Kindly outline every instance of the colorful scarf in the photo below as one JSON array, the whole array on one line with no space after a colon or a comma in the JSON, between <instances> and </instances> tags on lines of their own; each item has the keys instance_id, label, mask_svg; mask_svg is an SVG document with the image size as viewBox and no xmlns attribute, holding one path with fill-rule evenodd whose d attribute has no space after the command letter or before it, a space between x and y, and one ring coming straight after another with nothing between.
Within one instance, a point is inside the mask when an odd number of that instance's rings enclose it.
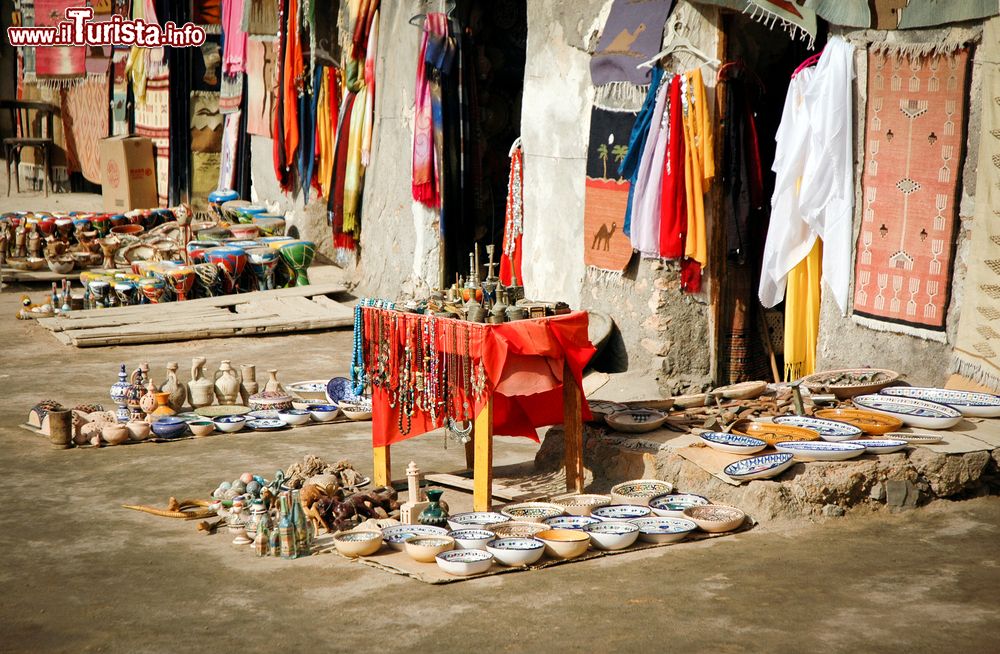
<instances>
[{"instance_id":1,"label":"colorful scarf","mask_svg":"<svg viewBox=\"0 0 1000 654\"><path fill-rule=\"evenodd\" d=\"M706 228L704 212L704 193L714 177L714 153L712 127L709 121L709 111L700 67L684 75L684 101L685 179L687 215L687 229L685 239L685 259L682 263L681 285L683 290L690 292L699 292L701 285L701 269L708 263Z\"/></svg>"},{"instance_id":2,"label":"colorful scarf","mask_svg":"<svg viewBox=\"0 0 1000 654\"><path fill-rule=\"evenodd\" d=\"M287 168L295 161L300 139L299 127L298 104L304 72L301 42L299 0L289 0L287 22L287 46L284 51L284 61L282 72L281 90L283 113L283 131L284 161ZM281 187L288 193L291 189L291 176L289 170Z\"/></svg>"},{"instance_id":3,"label":"colorful scarf","mask_svg":"<svg viewBox=\"0 0 1000 654\"><path fill-rule=\"evenodd\" d=\"M247 35L243 28L244 0L223 0L222 9L222 28L224 36L223 47L223 58L222 63L224 73L231 75L244 72L246 59Z\"/></svg>"},{"instance_id":4,"label":"colorful scarf","mask_svg":"<svg viewBox=\"0 0 1000 654\"><path fill-rule=\"evenodd\" d=\"M427 15L418 54L415 90L415 117L412 162L412 194L414 199L431 208L439 207L438 180L439 170L434 161L435 155L434 149L435 143L434 133L435 125L431 89L430 71L427 66L427 49L432 33L439 36L447 33L447 15L440 13L432 13Z\"/></svg>"},{"instance_id":5,"label":"colorful scarf","mask_svg":"<svg viewBox=\"0 0 1000 654\"><path fill-rule=\"evenodd\" d=\"M675 75L670 84L669 91L670 109L667 152L663 164L663 183L660 200L659 255L664 258L677 259L682 257L685 247L687 228L686 168L686 146L684 137L683 122L681 76Z\"/></svg>"},{"instance_id":6,"label":"colorful scarf","mask_svg":"<svg viewBox=\"0 0 1000 654\"><path fill-rule=\"evenodd\" d=\"M99 155L99 142L108 136L109 127L107 106L108 84L108 75L102 76L89 76L81 83L66 90L65 96L63 121L68 145L76 155L81 172L86 179L96 184L101 183L101 169Z\"/></svg>"},{"instance_id":7,"label":"colorful scarf","mask_svg":"<svg viewBox=\"0 0 1000 654\"><path fill-rule=\"evenodd\" d=\"M333 169L335 161L336 147L337 112L334 110L341 105L339 94L339 69L332 67L323 67L324 73L319 92L316 138L317 174L316 178L318 191L324 197L329 197L331 186L333 182Z\"/></svg>"},{"instance_id":8,"label":"colorful scarf","mask_svg":"<svg viewBox=\"0 0 1000 654\"><path fill-rule=\"evenodd\" d=\"M512 279L516 277L523 287L524 281L521 270L523 223L523 150L519 143L512 151L505 216L505 223L503 241L503 251L501 256L499 276L502 284L506 286L512 284Z\"/></svg>"},{"instance_id":9,"label":"colorful scarf","mask_svg":"<svg viewBox=\"0 0 1000 654\"><path fill-rule=\"evenodd\" d=\"M368 167L370 160L374 115L375 88L375 72L379 25L379 13L377 9L373 14L373 19L368 40L364 70L365 94L365 111L361 151L361 165Z\"/></svg>"},{"instance_id":10,"label":"colorful scarf","mask_svg":"<svg viewBox=\"0 0 1000 654\"><path fill-rule=\"evenodd\" d=\"M365 170L361 163L361 152L365 115L362 107L362 111L356 111L359 107L355 104L349 127L346 167L344 183L344 232L353 235L356 240L360 234L360 207L364 181ZM361 97L357 94L355 101Z\"/></svg>"},{"instance_id":11,"label":"colorful scarf","mask_svg":"<svg viewBox=\"0 0 1000 654\"><path fill-rule=\"evenodd\" d=\"M348 151L350 139L350 127L358 95L348 91L344 97L340 114L335 147L335 160L332 185L333 190L329 197L329 217L332 224L334 247L340 261L346 260L347 254L355 250L355 242L352 234L346 232L344 225L344 207L345 185L347 170Z\"/></svg>"},{"instance_id":12,"label":"colorful scarf","mask_svg":"<svg viewBox=\"0 0 1000 654\"><path fill-rule=\"evenodd\" d=\"M676 107L669 107L669 90L676 86L676 75L671 84L661 86L657 94L657 100L652 117L651 126L636 179L635 204L632 216L633 221L630 235L631 245L645 257L659 258L660 206L661 188L668 134L667 120L670 111L678 111Z\"/></svg>"},{"instance_id":13,"label":"colorful scarf","mask_svg":"<svg viewBox=\"0 0 1000 654\"><path fill-rule=\"evenodd\" d=\"M627 207L623 223L623 232L625 236L630 236L631 228L631 218L638 171L649 132L650 126L660 84L663 78L663 68L659 66L654 66L652 75L651 82L641 109L633 125L625 159L619 164L618 175L628 178L630 185Z\"/></svg>"},{"instance_id":14,"label":"colorful scarf","mask_svg":"<svg viewBox=\"0 0 1000 654\"><path fill-rule=\"evenodd\" d=\"M318 105L323 74L323 67L318 67L315 72L312 83L312 95L303 95L301 111L301 132L304 136L299 154L299 174L304 203L308 204L310 188L313 184L313 177L315 166L317 135Z\"/></svg>"}]
</instances>

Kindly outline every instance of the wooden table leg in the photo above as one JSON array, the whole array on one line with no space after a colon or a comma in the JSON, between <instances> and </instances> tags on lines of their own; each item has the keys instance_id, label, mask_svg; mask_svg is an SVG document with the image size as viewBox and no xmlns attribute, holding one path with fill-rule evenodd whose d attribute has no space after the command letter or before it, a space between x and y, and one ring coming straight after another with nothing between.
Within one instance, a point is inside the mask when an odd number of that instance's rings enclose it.
<instances>
[{"instance_id":1,"label":"wooden table leg","mask_svg":"<svg viewBox=\"0 0 1000 654\"><path fill-rule=\"evenodd\" d=\"M564 425L564 456L566 475L566 486L568 492L582 493L584 484L583 447L582 392L575 382L568 364L564 364L563 383Z\"/></svg>"},{"instance_id":2,"label":"wooden table leg","mask_svg":"<svg viewBox=\"0 0 1000 654\"><path fill-rule=\"evenodd\" d=\"M374 482L375 486L384 486L389 484L391 480L390 446L373 447L374 463Z\"/></svg>"},{"instance_id":3,"label":"wooden table leg","mask_svg":"<svg viewBox=\"0 0 1000 654\"><path fill-rule=\"evenodd\" d=\"M474 511L490 511L492 494L493 426L493 400L491 395L485 406L475 420L474 429L474 455L473 476L474 484L473 505Z\"/></svg>"}]
</instances>

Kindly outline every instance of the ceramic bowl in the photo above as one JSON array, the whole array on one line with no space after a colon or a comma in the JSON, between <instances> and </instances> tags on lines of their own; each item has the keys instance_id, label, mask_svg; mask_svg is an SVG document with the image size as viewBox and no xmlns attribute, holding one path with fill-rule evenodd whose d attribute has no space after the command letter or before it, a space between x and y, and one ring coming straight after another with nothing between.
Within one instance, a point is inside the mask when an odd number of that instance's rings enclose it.
<instances>
[{"instance_id":1,"label":"ceramic bowl","mask_svg":"<svg viewBox=\"0 0 1000 654\"><path fill-rule=\"evenodd\" d=\"M732 507L717 505L706 505L708 506L690 507L684 511L684 517L692 521L703 531L711 533L717 533L735 530L742 525L747 516L742 510Z\"/></svg>"},{"instance_id":2,"label":"ceramic bowl","mask_svg":"<svg viewBox=\"0 0 1000 654\"><path fill-rule=\"evenodd\" d=\"M340 405L342 402L355 401L357 398L353 390L353 385L350 379L343 377L333 377L326 383L326 387L324 393L327 400L331 403Z\"/></svg>"},{"instance_id":3,"label":"ceramic bowl","mask_svg":"<svg viewBox=\"0 0 1000 654\"><path fill-rule=\"evenodd\" d=\"M261 391L248 397L248 401L249 409L254 412L261 411L278 411L293 408L293 398L289 395L285 393L272 391Z\"/></svg>"},{"instance_id":4,"label":"ceramic bowl","mask_svg":"<svg viewBox=\"0 0 1000 654\"><path fill-rule=\"evenodd\" d=\"M549 529L549 525L539 522L509 521L488 528L498 537L511 537L530 538L542 531Z\"/></svg>"},{"instance_id":5,"label":"ceramic bowl","mask_svg":"<svg viewBox=\"0 0 1000 654\"><path fill-rule=\"evenodd\" d=\"M372 406L370 402L363 403L343 402L338 405L343 414L352 421L364 421L371 420L372 416Z\"/></svg>"},{"instance_id":6,"label":"ceramic bowl","mask_svg":"<svg viewBox=\"0 0 1000 654\"><path fill-rule=\"evenodd\" d=\"M802 378L802 384L813 394L832 393L840 400L846 400L856 396L875 392L896 381L900 377L899 373L890 370L869 368L857 368L853 369L841 369L816 373Z\"/></svg>"},{"instance_id":7,"label":"ceramic bowl","mask_svg":"<svg viewBox=\"0 0 1000 654\"><path fill-rule=\"evenodd\" d=\"M328 422L336 418L339 413L339 406L328 404L322 404L320 405L313 405L308 410L313 420L319 422Z\"/></svg>"},{"instance_id":8,"label":"ceramic bowl","mask_svg":"<svg viewBox=\"0 0 1000 654\"><path fill-rule=\"evenodd\" d=\"M947 429L958 423L963 415L957 410L949 406L930 401L907 397L899 397L879 394L860 396L853 398L854 405L864 409L888 415L897 418L907 425L914 427L926 429Z\"/></svg>"},{"instance_id":9,"label":"ceramic bowl","mask_svg":"<svg viewBox=\"0 0 1000 654\"><path fill-rule=\"evenodd\" d=\"M694 506L701 506L710 504L710 501L705 497L693 494L666 494L653 498L650 502L649 507L654 515L660 517L682 517L684 509Z\"/></svg>"},{"instance_id":10,"label":"ceramic bowl","mask_svg":"<svg viewBox=\"0 0 1000 654\"><path fill-rule=\"evenodd\" d=\"M789 453L776 453L750 458L735 462L725 467L723 473L737 481L746 481L758 479L767 479L776 477L794 464L794 456Z\"/></svg>"},{"instance_id":11,"label":"ceramic bowl","mask_svg":"<svg viewBox=\"0 0 1000 654\"><path fill-rule=\"evenodd\" d=\"M308 381L301 381L284 384L285 390L301 399L313 399L327 401L326 394L326 387L329 380L312 380Z\"/></svg>"},{"instance_id":12,"label":"ceramic bowl","mask_svg":"<svg viewBox=\"0 0 1000 654\"><path fill-rule=\"evenodd\" d=\"M71 255L56 258L54 259L46 259L47 264L51 272L56 274L63 275L70 273L73 269L75 265L75 261Z\"/></svg>"},{"instance_id":13,"label":"ceramic bowl","mask_svg":"<svg viewBox=\"0 0 1000 654\"><path fill-rule=\"evenodd\" d=\"M699 435L703 442L713 449L724 452L748 455L758 452L766 448L769 445L764 441L760 439L748 436L723 432L705 432Z\"/></svg>"},{"instance_id":14,"label":"ceramic bowl","mask_svg":"<svg viewBox=\"0 0 1000 654\"><path fill-rule=\"evenodd\" d=\"M610 551L624 549L635 543L639 536L639 526L629 522L599 522L585 527L583 531L589 535L592 546L599 550Z\"/></svg>"},{"instance_id":15,"label":"ceramic bowl","mask_svg":"<svg viewBox=\"0 0 1000 654\"><path fill-rule=\"evenodd\" d=\"M145 421L129 421L126 425L131 440L136 441L142 441L149 437L151 430L151 426L149 422Z\"/></svg>"},{"instance_id":16,"label":"ceramic bowl","mask_svg":"<svg viewBox=\"0 0 1000 654\"><path fill-rule=\"evenodd\" d=\"M834 409L823 409L815 413L816 417L844 422L857 426L865 433L873 435L882 435L902 428L903 422L897 418L874 412L854 409L836 408Z\"/></svg>"},{"instance_id":17,"label":"ceramic bowl","mask_svg":"<svg viewBox=\"0 0 1000 654\"><path fill-rule=\"evenodd\" d=\"M782 425L771 422L750 422L744 429L746 435L762 440L772 447L781 442L788 441L806 441L819 440L820 436L817 431L810 429L788 425Z\"/></svg>"},{"instance_id":18,"label":"ceramic bowl","mask_svg":"<svg viewBox=\"0 0 1000 654\"><path fill-rule=\"evenodd\" d=\"M682 540L699 527L692 519L672 517L649 517L631 520L632 523L639 527L639 540L646 542L658 544L677 542Z\"/></svg>"},{"instance_id":19,"label":"ceramic bowl","mask_svg":"<svg viewBox=\"0 0 1000 654\"><path fill-rule=\"evenodd\" d=\"M545 545L542 541L532 538L523 538L512 537L508 538L500 538L490 541L487 545L487 551L492 554L497 562L510 567L521 567L533 564L541 558L545 551Z\"/></svg>"},{"instance_id":20,"label":"ceramic bowl","mask_svg":"<svg viewBox=\"0 0 1000 654\"><path fill-rule=\"evenodd\" d=\"M215 431L215 425L213 421L207 420L197 420L195 421L189 421L187 424L192 434L196 437L203 437L208 435Z\"/></svg>"},{"instance_id":21,"label":"ceramic bowl","mask_svg":"<svg viewBox=\"0 0 1000 654\"><path fill-rule=\"evenodd\" d=\"M351 531L333 535L333 539L336 548L339 553L350 558L372 555L380 549L383 541L381 532L373 531Z\"/></svg>"},{"instance_id":22,"label":"ceramic bowl","mask_svg":"<svg viewBox=\"0 0 1000 654\"><path fill-rule=\"evenodd\" d=\"M611 500L610 496L593 494L578 494L556 498L556 503L564 507L566 513L570 515L589 516L593 509L611 504Z\"/></svg>"},{"instance_id":23,"label":"ceramic bowl","mask_svg":"<svg viewBox=\"0 0 1000 654\"><path fill-rule=\"evenodd\" d=\"M246 423L246 417L241 415L230 415L228 416L220 416L214 420L215 427L220 431L226 433L234 433L243 429Z\"/></svg>"},{"instance_id":24,"label":"ceramic bowl","mask_svg":"<svg viewBox=\"0 0 1000 654\"><path fill-rule=\"evenodd\" d=\"M588 525L602 522L600 519L589 516L568 516L564 515L545 519L542 523L550 528L555 529L568 529L581 530Z\"/></svg>"},{"instance_id":25,"label":"ceramic bowl","mask_svg":"<svg viewBox=\"0 0 1000 654\"><path fill-rule=\"evenodd\" d=\"M859 438L863 433L860 428L849 423L805 416L780 416L773 419L776 424L796 426L813 430L819 433L821 439L831 442L836 442Z\"/></svg>"},{"instance_id":26,"label":"ceramic bowl","mask_svg":"<svg viewBox=\"0 0 1000 654\"><path fill-rule=\"evenodd\" d=\"M416 561L426 563L431 563L435 561L435 557L443 552L455 549L455 542L452 537L445 535L431 535L429 536L411 536L404 541L404 549L411 558Z\"/></svg>"},{"instance_id":27,"label":"ceramic bowl","mask_svg":"<svg viewBox=\"0 0 1000 654\"><path fill-rule=\"evenodd\" d=\"M859 445L865 448L866 453L879 455L883 454L887 454L899 451L907 447L908 443L904 440L886 439L862 439L864 440L845 441L843 443Z\"/></svg>"},{"instance_id":28,"label":"ceramic bowl","mask_svg":"<svg viewBox=\"0 0 1000 654\"><path fill-rule=\"evenodd\" d=\"M669 482L653 479L637 479L618 484L612 487L610 495L614 504L631 504L641 506L647 506L652 498L673 491L673 486Z\"/></svg>"},{"instance_id":29,"label":"ceramic bowl","mask_svg":"<svg viewBox=\"0 0 1000 654\"><path fill-rule=\"evenodd\" d=\"M592 511L591 515L603 521L608 521L627 520L637 518L648 517L651 513L651 508L646 506L623 504L600 507Z\"/></svg>"},{"instance_id":30,"label":"ceramic bowl","mask_svg":"<svg viewBox=\"0 0 1000 654\"><path fill-rule=\"evenodd\" d=\"M283 421L286 425L293 426L303 425L310 421L311 416L309 411L293 409L279 410L279 419Z\"/></svg>"},{"instance_id":31,"label":"ceramic bowl","mask_svg":"<svg viewBox=\"0 0 1000 654\"><path fill-rule=\"evenodd\" d=\"M310 411L313 406L327 405L329 403L324 400L315 400L295 399L293 398L291 402L291 408L294 409Z\"/></svg>"},{"instance_id":32,"label":"ceramic bowl","mask_svg":"<svg viewBox=\"0 0 1000 654\"><path fill-rule=\"evenodd\" d=\"M880 394L913 398L935 402L949 406L959 411L963 416L978 417L1000 417L1000 395L985 393L935 388L917 387L891 387L880 390Z\"/></svg>"},{"instance_id":33,"label":"ceramic bowl","mask_svg":"<svg viewBox=\"0 0 1000 654\"><path fill-rule=\"evenodd\" d=\"M175 438L184 434L187 430L187 422L180 418L173 416L161 418L152 422L151 427L152 432L157 436L163 438Z\"/></svg>"},{"instance_id":34,"label":"ceramic bowl","mask_svg":"<svg viewBox=\"0 0 1000 654\"><path fill-rule=\"evenodd\" d=\"M435 557L436 563L441 570L449 574L457 576L469 576L487 572L493 564L494 556L487 551L480 549L458 549L441 553Z\"/></svg>"},{"instance_id":35,"label":"ceramic bowl","mask_svg":"<svg viewBox=\"0 0 1000 654\"><path fill-rule=\"evenodd\" d=\"M614 430L623 433L643 433L655 430L662 426L668 417L667 413L649 409L629 409L607 415L605 421Z\"/></svg>"},{"instance_id":36,"label":"ceramic bowl","mask_svg":"<svg viewBox=\"0 0 1000 654\"><path fill-rule=\"evenodd\" d=\"M255 431L262 432L266 432L284 430L289 428L287 424L280 419L259 418L247 419L246 426Z\"/></svg>"},{"instance_id":37,"label":"ceramic bowl","mask_svg":"<svg viewBox=\"0 0 1000 654\"><path fill-rule=\"evenodd\" d=\"M450 515L448 519L449 528L453 531L472 528L479 528L488 529L493 525L497 525L501 523L508 522L511 518L496 512L467 512Z\"/></svg>"},{"instance_id":38,"label":"ceramic bowl","mask_svg":"<svg viewBox=\"0 0 1000 654\"><path fill-rule=\"evenodd\" d=\"M564 511L563 507L552 503L542 502L523 502L525 503L510 504L502 508L500 513L512 520L516 520L528 522L542 522L547 518L563 515Z\"/></svg>"},{"instance_id":39,"label":"ceramic bowl","mask_svg":"<svg viewBox=\"0 0 1000 654\"><path fill-rule=\"evenodd\" d=\"M443 528L419 524L408 524L404 525L398 525L382 528L383 541L393 549L399 551L403 551L405 541L409 538L417 536L438 536L447 535L447 531Z\"/></svg>"},{"instance_id":40,"label":"ceramic bowl","mask_svg":"<svg viewBox=\"0 0 1000 654\"><path fill-rule=\"evenodd\" d=\"M863 446L844 443L819 441L815 442L787 441L776 444L776 449L780 452L792 454L796 461L841 461L857 457L865 453L865 449Z\"/></svg>"},{"instance_id":41,"label":"ceramic bowl","mask_svg":"<svg viewBox=\"0 0 1000 654\"><path fill-rule=\"evenodd\" d=\"M103 440L110 445L118 445L129 440L129 431L125 424L114 423L116 424L108 424L103 426L101 433Z\"/></svg>"},{"instance_id":42,"label":"ceramic bowl","mask_svg":"<svg viewBox=\"0 0 1000 654\"><path fill-rule=\"evenodd\" d=\"M575 558L585 553L590 546L590 536L584 531L577 529L568 529L554 528L537 533L534 537L544 543L546 554L552 558L563 559Z\"/></svg>"},{"instance_id":43,"label":"ceramic bowl","mask_svg":"<svg viewBox=\"0 0 1000 654\"><path fill-rule=\"evenodd\" d=\"M447 534L455 540L456 549L477 550L484 550L488 542L496 538L496 534L492 531L484 529L463 529L452 531Z\"/></svg>"}]
</instances>

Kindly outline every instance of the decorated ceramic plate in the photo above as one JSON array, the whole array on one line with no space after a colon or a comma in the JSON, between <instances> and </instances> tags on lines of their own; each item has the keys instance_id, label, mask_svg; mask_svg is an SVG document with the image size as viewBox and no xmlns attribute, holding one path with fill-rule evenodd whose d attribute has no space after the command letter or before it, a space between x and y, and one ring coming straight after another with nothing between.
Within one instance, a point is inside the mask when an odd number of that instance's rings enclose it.
<instances>
[{"instance_id":1,"label":"decorated ceramic plate","mask_svg":"<svg viewBox=\"0 0 1000 654\"><path fill-rule=\"evenodd\" d=\"M977 417L1000 417L1000 396L988 393L983 393L935 388L919 387L893 387L883 389L879 394L913 398L935 402L949 406L957 410L964 416Z\"/></svg>"},{"instance_id":2,"label":"decorated ceramic plate","mask_svg":"<svg viewBox=\"0 0 1000 654\"><path fill-rule=\"evenodd\" d=\"M751 422L745 429L746 434L764 441L769 445L774 446L779 442L790 441L806 441L819 440L820 436L817 430L789 425L782 425L771 422Z\"/></svg>"},{"instance_id":3,"label":"decorated ceramic plate","mask_svg":"<svg viewBox=\"0 0 1000 654\"><path fill-rule=\"evenodd\" d=\"M760 479L769 479L779 475L793 465L794 459L792 453L779 453L755 457L735 462L725 467L723 473L736 480L745 481Z\"/></svg>"},{"instance_id":4,"label":"decorated ceramic plate","mask_svg":"<svg viewBox=\"0 0 1000 654\"><path fill-rule=\"evenodd\" d=\"M618 504L629 504L646 506L653 497L672 492L673 486L668 482L655 479L638 479L621 483L612 487L610 492L612 501Z\"/></svg>"},{"instance_id":5,"label":"decorated ceramic plate","mask_svg":"<svg viewBox=\"0 0 1000 654\"><path fill-rule=\"evenodd\" d=\"M902 440L886 439L863 439L865 440L847 441L842 441L846 443L855 444L865 447L867 453L872 454L886 454L898 451L907 447L907 442Z\"/></svg>"},{"instance_id":6,"label":"decorated ceramic plate","mask_svg":"<svg viewBox=\"0 0 1000 654\"><path fill-rule=\"evenodd\" d=\"M663 517L682 517L683 510L691 506L707 505L711 502L706 498L702 496L691 494L667 494L653 498L650 502L649 507L656 516Z\"/></svg>"},{"instance_id":7,"label":"decorated ceramic plate","mask_svg":"<svg viewBox=\"0 0 1000 654\"><path fill-rule=\"evenodd\" d=\"M602 522L600 519L589 516L564 515L547 518L542 522L551 528L564 529L572 529L581 530L588 525Z\"/></svg>"},{"instance_id":8,"label":"decorated ceramic plate","mask_svg":"<svg viewBox=\"0 0 1000 654\"><path fill-rule=\"evenodd\" d=\"M739 454L752 454L764 449L769 445L763 440L743 435L721 432L706 432L699 435L700 437L709 447L720 451Z\"/></svg>"},{"instance_id":9,"label":"decorated ceramic plate","mask_svg":"<svg viewBox=\"0 0 1000 654\"><path fill-rule=\"evenodd\" d=\"M322 399L327 391L328 380L311 380L307 381L294 382L289 384L284 384L284 388L289 392L304 398L309 398L315 395L315 399Z\"/></svg>"},{"instance_id":10,"label":"decorated ceramic plate","mask_svg":"<svg viewBox=\"0 0 1000 654\"><path fill-rule=\"evenodd\" d=\"M627 409L606 416L605 421L612 429L624 433L644 433L657 429L666 421L668 414L664 412L648 409Z\"/></svg>"},{"instance_id":11,"label":"decorated ceramic plate","mask_svg":"<svg viewBox=\"0 0 1000 654\"><path fill-rule=\"evenodd\" d=\"M196 409L195 411L199 416L214 418L225 416L238 415L244 415L250 412L249 407L240 405L211 405Z\"/></svg>"},{"instance_id":12,"label":"decorated ceramic plate","mask_svg":"<svg viewBox=\"0 0 1000 654\"><path fill-rule=\"evenodd\" d=\"M194 412L184 412L175 414L174 413L174 417L180 418L187 422L204 420L205 416L199 414Z\"/></svg>"},{"instance_id":13,"label":"decorated ceramic plate","mask_svg":"<svg viewBox=\"0 0 1000 654\"><path fill-rule=\"evenodd\" d=\"M865 409L892 416L897 418L905 424L915 427L929 429L947 429L958 423L961 419L961 412L951 407L930 401L907 397L898 397L887 395L865 395L853 398L854 404Z\"/></svg>"},{"instance_id":14,"label":"decorated ceramic plate","mask_svg":"<svg viewBox=\"0 0 1000 654\"><path fill-rule=\"evenodd\" d=\"M903 425L902 421L889 415L856 409L835 408L816 411L816 417L849 423L858 427L868 434L881 435L899 429Z\"/></svg>"},{"instance_id":15,"label":"decorated ceramic plate","mask_svg":"<svg viewBox=\"0 0 1000 654\"><path fill-rule=\"evenodd\" d=\"M838 399L843 400L868 393L874 393L899 379L899 373L890 370L869 368L856 368L854 369L841 369L816 373L803 378L802 382L811 393L834 393Z\"/></svg>"},{"instance_id":16,"label":"decorated ceramic plate","mask_svg":"<svg viewBox=\"0 0 1000 654\"><path fill-rule=\"evenodd\" d=\"M604 521L629 520L636 518L648 517L652 510L647 506L641 506L624 504L622 505L610 505L597 508L592 511L591 515Z\"/></svg>"},{"instance_id":17,"label":"decorated ceramic plate","mask_svg":"<svg viewBox=\"0 0 1000 654\"><path fill-rule=\"evenodd\" d=\"M910 444L932 444L941 442L944 438L939 434L919 433L894 432L890 432L885 434L888 439L903 441Z\"/></svg>"},{"instance_id":18,"label":"decorated ceramic plate","mask_svg":"<svg viewBox=\"0 0 1000 654\"><path fill-rule=\"evenodd\" d=\"M781 416L773 419L776 424L790 425L815 430L823 440L835 442L858 438L863 434L862 430L858 427L849 423L805 416Z\"/></svg>"},{"instance_id":19,"label":"decorated ceramic plate","mask_svg":"<svg viewBox=\"0 0 1000 654\"><path fill-rule=\"evenodd\" d=\"M255 419L253 420L249 420L245 423L248 427L256 431L274 431L286 429L287 425L279 419Z\"/></svg>"},{"instance_id":20,"label":"decorated ceramic plate","mask_svg":"<svg viewBox=\"0 0 1000 654\"><path fill-rule=\"evenodd\" d=\"M419 524L405 524L382 528L382 533L384 541L393 549L400 551L404 549L405 540L413 536L440 536L447 535L448 531L441 527Z\"/></svg>"},{"instance_id":21,"label":"decorated ceramic plate","mask_svg":"<svg viewBox=\"0 0 1000 654\"><path fill-rule=\"evenodd\" d=\"M628 521L639 527L640 532L639 539L648 542L660 543L675 542L682 540L699 526L693 521L685 518L665 517L648 517L635 519Z\"/></svg>"},{"instance_id":22,"label":"decorated ceramic plate","mask_svg":"<svg viewBox=\"0 0 1000 654\"><path fill-rule=\"evenodd\" d=\"M559 516L565 513L564 507L555 504L543 502L525 502L523 503L511 504L506 506L501 509L500 513L505 516L513 520L518 520L532 522L542 522L547 518Z\"/></svg>"},{"instance_id":23,"label":"decorated ceramic plate","mask_svg":"<svg viewBox=\"0 0 1000 654\"><path fill-rule=\"evenodd\" d=\"M865 447L860 445L820 441L789 441L775 444L779 452L790 453L797 461L841 461L856 457L865 453Z\"/></svg>"},{"instance_id":24,"label":"decorated ceramic plate","mask_svg":"<svg viewBox=\"0 0 1000 654\"><path fill-rule=\"evenodd\" d=\"M493 525L509 521L509 517L497 512L465 512L451 515L447 520L452 531L470 527L475 528L479 527L488 528Z\"/></svg>"},{"instance_id":25,"label":"decorated ceramic plate","mask_svg":"<svg viewBox=\"0 0 1000 654\"><path fill-rule=\"evenodd\" d=\"M352 401L356 396L353 390L351 381L343 377L334 377L327 382L325 390L326 397L329 402L336 404Z\"/></svg>"},{"instance_id":26,"label":"decorated ceramic plate","mask_svg":"<svg viewBox=\"0 0 1000 654\"><path fill-rule=\"evenodd\" d=\"M276 410L258 410L256 411L250 411L247 416L254 419L263 420L279 420L279 412Z\"/></svg>"}]
</instances>

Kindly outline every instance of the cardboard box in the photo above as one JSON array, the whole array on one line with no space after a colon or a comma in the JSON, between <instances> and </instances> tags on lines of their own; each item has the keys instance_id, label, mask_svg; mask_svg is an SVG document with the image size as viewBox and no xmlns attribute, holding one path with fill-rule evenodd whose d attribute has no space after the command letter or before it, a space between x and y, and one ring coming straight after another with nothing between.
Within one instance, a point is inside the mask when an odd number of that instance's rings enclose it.
<instances>
[{"instance_id":1,"label":"cardboard box","mask_svg":"<svg viewBox=\"0 0 1000 654\"><path fill-rule=\"evenodd\" d=\"M146 209L158 207L155 166L152 141L147 138L133 135L112 137L100 140L101 180L105 211L119 213L134 209Z\"/></svg>"}]
</instances>

